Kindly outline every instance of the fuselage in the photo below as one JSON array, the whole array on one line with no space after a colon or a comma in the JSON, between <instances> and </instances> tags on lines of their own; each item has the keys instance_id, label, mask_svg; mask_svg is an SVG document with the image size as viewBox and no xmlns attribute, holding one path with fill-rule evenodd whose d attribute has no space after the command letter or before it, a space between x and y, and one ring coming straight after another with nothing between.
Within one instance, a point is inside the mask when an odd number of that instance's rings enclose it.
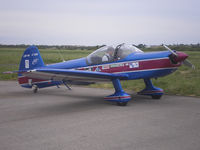
<instances>
[{"instance_id":1,"label":"fuselage","mask_svg":"<svg viewBox=\"0 0 200 150\"><path fill-rule=\"evenodd\" d=\"M54 64L49 65L45 66L46 68L67 69L72 69L90 71L105 72L109 73L122 74L128 74L129 78L128 77L129 80L133 79L150 78L154 78L164 76L169 74L175 71L181 64L182 63L173 64L169 58L170 52L168 51L163 51L161 52L155 52L137 53L133 53L129 55L123 59L115 61L109 63L105 63L92 65L87 64L87 58L82 58Z\"/></svg>"}]
</instances>

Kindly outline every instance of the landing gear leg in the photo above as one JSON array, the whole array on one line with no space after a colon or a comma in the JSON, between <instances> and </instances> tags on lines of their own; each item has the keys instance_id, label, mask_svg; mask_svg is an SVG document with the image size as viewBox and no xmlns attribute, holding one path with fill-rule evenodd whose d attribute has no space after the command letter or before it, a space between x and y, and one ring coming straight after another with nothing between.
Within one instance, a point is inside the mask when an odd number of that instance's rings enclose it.
<instances>
[{"instance_id":1,"label":"landing gear leg","mask_svg":"<svg viewBox=\"0 0 200 150\"><path fill-rule=\"evenodd\" d=\"M72 90L68 85L66 82L67 81L63 81L64 86L65 85L68 90Z\"/></svg>"},{"instance_id":2,"label":"landing gear leg","mask_svg":"<svg viewBox=\"0 0 200 150\"><path fill-rule=\"evenodd\" d=\"M104 97L105 100L108 101L116 102L118 104L116 105L122 106L126 106L128 102L129 101L131 100L131 96L129 94L125 93L121 86L120 81L119 79L113 79L112 82L115 89L115 93L111 95Z\"/></svg>"},{"instance_id":3,"label":"landing gear leg","mask_svg":"<svg viewBox=\"0 0 200 150\"><path fill-rule=\"evenodd\" d=\"M38 92L38 86L37 85L33 85L32 88L33 88L33 92L36 93Z\"/></svg>"},{"instance_id":4,"label":"landing gear leg","mask_svg":"<svg viewBox=\"0 0 200 150\"><path fill-rule=\"evenodd\" d=\"M140 95L147 95L152 97L152 99L160 99L164 93L163 89L156 87L153 85L151 80L149 79L144 79L144 80L146 87L145 89L137 93Z\"/></svg>"}]
</instances>

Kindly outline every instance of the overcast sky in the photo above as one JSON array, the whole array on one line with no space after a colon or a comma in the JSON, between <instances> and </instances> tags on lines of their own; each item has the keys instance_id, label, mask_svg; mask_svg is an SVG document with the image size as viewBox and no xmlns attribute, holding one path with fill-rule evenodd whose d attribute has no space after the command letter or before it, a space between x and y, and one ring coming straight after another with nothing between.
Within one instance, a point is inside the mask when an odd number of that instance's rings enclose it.
<instances>
[{"instance_id":1,"label":"overcast sky","mask_svg":"<svg viewBox=\"0 0 200 150\"><path fill-rule=\"evenodd\" d=\"M138 44L142 43L147 44L178 44L183 43L187 44L200 42L200 0L0 0L0 44L28 44L71 45L90 45L113 44L127 43Z\"/></svg>"}]
</instances>

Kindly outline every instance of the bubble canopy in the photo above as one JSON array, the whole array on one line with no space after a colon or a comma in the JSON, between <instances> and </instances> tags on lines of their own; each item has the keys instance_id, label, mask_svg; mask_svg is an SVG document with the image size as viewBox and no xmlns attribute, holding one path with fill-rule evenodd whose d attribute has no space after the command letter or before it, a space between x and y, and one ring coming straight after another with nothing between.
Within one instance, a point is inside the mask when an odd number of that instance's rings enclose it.
<instances>
[{"instance_id":1,"label":"bubble canopy","mask_svg":"<svg viewBox=\"0 0 200 150\"><path fill-rule=\"evenodd\" d=\"M121 44L115 47L113 46L104 46L98 49L90 54L86 57L88 65L93 65L105 63L108 63L123 59L129 55L133 53L143 53L143 51L132 45L125 44Z\"/></svg>"}]
</instances>

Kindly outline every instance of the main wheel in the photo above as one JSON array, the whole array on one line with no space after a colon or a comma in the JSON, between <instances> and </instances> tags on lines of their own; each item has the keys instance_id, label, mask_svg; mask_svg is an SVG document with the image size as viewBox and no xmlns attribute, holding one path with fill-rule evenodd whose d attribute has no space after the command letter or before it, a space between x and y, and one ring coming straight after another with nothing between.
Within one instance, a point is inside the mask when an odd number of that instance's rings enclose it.
<instances>
[{"instance_id":1,"label":"main wheel","mask_svg":"<svg viewBox=\"0 0 200 150\"><path fill-rule=\"evenodd\" d=\"M120 106L126 106L128 102L117 102L117 105Z\"/></svg>"},{"instance_id":2,"label":"main wheel","mask_svg":"<svg viewBox=\"0 0 200 150\"><path fill-rule=\"evenodd\" d=\"M160 99L162 96L163 95L152 95L152 99Z\"/></svg>"}]
</instances>

